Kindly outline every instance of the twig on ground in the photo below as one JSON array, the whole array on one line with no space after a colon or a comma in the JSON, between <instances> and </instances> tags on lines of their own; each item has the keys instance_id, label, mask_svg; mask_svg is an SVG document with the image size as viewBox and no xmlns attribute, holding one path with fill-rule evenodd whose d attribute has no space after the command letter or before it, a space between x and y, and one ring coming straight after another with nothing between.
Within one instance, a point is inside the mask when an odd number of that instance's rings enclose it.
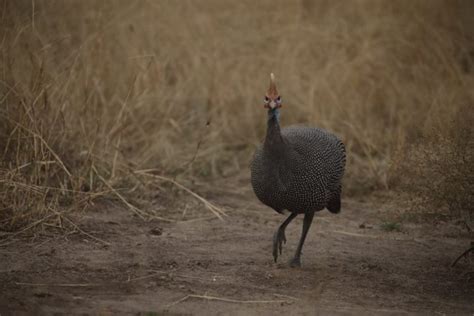
<instances>
[{"instance_id":1,"label":"twig on ground","mask_svg":"<svg viewBox=\"0 0 474 316\"><path fill-rule=\"evenodd\" d=\"M210 296L204 295L198 295L190 294L168 305L168 307L170 307L180 303L188 299L193 298L209 300L220 301L232 303L247 304L256 304L277 303L293 303L293 301L285 300L240 300L227 298Z\"/></svg>"},{"instance_id":2,"label":"twig on ground","mask_svg":"<svg viewBox=\"0 0 474 316\"><path fill-rule=\"evenodd\" d=\"M215 218L216 217L212 215L210 216L209 216L197 218L185 220L180 220L176 222L185 223L189 223L194 222L203 221Z\"/></svg>"},{"instance_id":3,"label":"twig on ground","mask_svg":"<svg viewBox=\"0 0 474 316\"><path fill-rule=\"evenodd\" d=\"M278 297L282 297L290 299L296 301L300 299L297 298L292 296L286 295L275 293L273 295Z\"/></svg>"},{"instance_id":4,"label":"twig on ground","mask_svg":"<svg viewBox=\"0 0 474 316\"><path fill-rule=\"evenodd\" d=\"M349 236L354 237L371 238L379 238L379 236L371 235L362 234L349 232L336 230L333 230L332 232Z\"/></svg>"},{"instance_id":5,"label":"twig on ground","mask_svg":"<svg viewBox=\"0 0 474 316\"><path fill-rule=\"evenodd\" d=\"M218 207L213 204L207 200L191 190L174 180L166 177L153 174L149 173L150 171L154 171L154 169L149 169L147 170L140 170L133 172L136 174L151 177L160 180L172 183L173 184L179 188L187 192L203 203L213 214L221 220L224 220L222 216L222 215L227 216L227 214Z\"/></svg>"},{"instance_id":6,"label":"twig on ground","mask_svg":"<svg viewBox=\"0 0 474 316\"><path fill-rule=\"evenodd\" d=\"M165 274L167 273L165 272L157 272L155 273L139 277L133 278L129 278L123 283L127 283L136 281L143 280L151 278Z\"/></svg>"},{"instance_id":7,"label":"twig on ground","mask_svg":"<svg viewBox=\"0 0 474 316\"><path fill-rule=\"evenodd\" d=\"M16 282L14 283L18 285L29 286L46 286L65 287L89 287L100 286L103 284L88 283L70 284L60 283L56 284L52 283L48 284L49 283L28 283L20 282Z\"/></svg>"},{"instance_id":8,"label":"twig on ground","mask_svg":"<svg viewBox=\"0 0 474 316\"><path fill-rule=\"evenodd\" d=\"M221 276L214 275L214 276L208 278L191 276L187 275L180 274L176 274L172 271L148 270L153 273L147 275L134 278L129 278L123 283L127 283L135 281L143 280L159 276L166 275L169 277L173 278L192 279L200 280L205 281L216 281L217 277L221 278Z\"/></svg>"},{"instance_id":9,"label":"twig on ground","mask_svg":"<svg viewBox=\"0 0 474 316\"><path fill-rule=\"evenodd\" d=\"M97 241L106 245L111 245L111 243L110 243L92 235L86 232L77 226L73 221L66 217L58 213L57 213L61 218L65 220L69 223L77 230L81 233L96 241Z\"/></svg>"},{"instance_id":10,"label":"twig on ground","mask_svg":"<svg viewBox=\"0 0 474 316\"><path fill-rule=\"evenodd\" d=\"M456 258L451 265L451 267L454 267L460 259L466 256L471 252L474 251L474 246L472 246L469 248Z\"/></svg>"}]
</instances>

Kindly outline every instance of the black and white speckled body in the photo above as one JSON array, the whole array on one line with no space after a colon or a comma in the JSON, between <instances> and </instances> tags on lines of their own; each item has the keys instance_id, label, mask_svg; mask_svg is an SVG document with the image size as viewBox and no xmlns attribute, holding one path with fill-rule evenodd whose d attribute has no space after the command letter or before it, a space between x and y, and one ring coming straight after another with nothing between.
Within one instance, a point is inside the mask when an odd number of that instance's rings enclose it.
<instances>
[{"instance_id":1,"label":"black and white speckled body","mask_svg":"<svg viewBox=\"0 0 474 316\"><path fill-rule=\"evenodd\" d=\"M332 213L338 213L340 209L341 183L345 165L345 149L343 143L334 135L320 128L297 126L292 126L280 129L278 118L278 109L269 109L267 134L263 145L256 149L254 158L251 164L251 182L254 192L261 202L271 207L278 212L288 210L293 213L304 213L310 211L319 211L327 207Z\"/></svg>"},{"instance_id":2,"label":"black and white speckled body","mask_svg":"<svg viewBox=\"0 0 474 316\"><path fill-rule=\"evenodd\" d=\"M334 135L322 129L299 126L291 126L280 130L279 121L279 110L282 106L282 100L276 88L274 75L270 74L270 85L264 98L264 106L268 111L268 121L266 138L262 146L257 149L251 165L251 184L258 199L281 214L283 210L290 210L290 215L278 228L273 237L273 255L275 263L282 252L282 245L286 242L285 229L298 214L304 214L302 233L294 256L290 263L293 268L301 265L302 248L316 212L326 208L333 213L339 213L341 206L341 183L345 166L345 149L343 143Z\"/></svg>"}]
</instances>

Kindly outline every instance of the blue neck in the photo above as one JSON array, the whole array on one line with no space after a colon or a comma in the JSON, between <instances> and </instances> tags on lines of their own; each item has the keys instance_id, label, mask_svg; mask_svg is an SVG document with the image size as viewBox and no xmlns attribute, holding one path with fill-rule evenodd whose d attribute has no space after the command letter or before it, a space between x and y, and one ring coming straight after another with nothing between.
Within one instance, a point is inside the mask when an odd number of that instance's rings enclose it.
<instances>
[{"instance_id":1,"label":"blue neck","mask_svg":"<svg viewBox=\"0 0 474 316\"><path fill-rule=\"evenodd\" d=\"M269 109L268 112L267 131L266 138L264 143L264 147L268 150L274 152L272 151L277 151L281 150L284 143L281 133L279 123L279 109L275 108L276 109Z\"/></svg>"},{"instance_id":2,"label":"blue neck","mask_svg":"<svg viewBox=\"0 0 474 316\"><path fill-rule=\"evenodd\" d=\"M269 124L273 121L275 121L278 125L279 123L279 121L280 113L278 108L273 108L275 109L269 109L268 112L268 124Z\"/></svg>"}]
</instances>

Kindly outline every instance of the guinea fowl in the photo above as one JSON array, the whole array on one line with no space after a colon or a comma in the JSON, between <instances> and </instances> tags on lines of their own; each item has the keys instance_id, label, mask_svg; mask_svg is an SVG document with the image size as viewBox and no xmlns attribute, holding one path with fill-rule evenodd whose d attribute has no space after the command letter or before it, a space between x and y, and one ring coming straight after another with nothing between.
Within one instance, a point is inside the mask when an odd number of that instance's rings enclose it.
<instances>
[{"instance_id":1,"label":"guinea fowl","mask_svg":"<svg viewBox=\"0 0 474 316\"><path fill-rule=\"evenodd\" d=\"M293 267L301 265L301 252L307 234L312 222L315 212L326 208L333 213L339 213L341 208L341 181L344 173L345 163L345 148L343 143L334 135L323 129L310 127L292 126L281 129L279 123L280 109L283 101L277 91L273 74L271 74L269 88L264 99L264 106L268 111L268 117L266 137L262 145L257 148L251 166L251 183L254 191L259 200L279 213L288 210L291 214L278 228L274 235L273 242L273 255L275 263L282 252L282 244L286 243L285 230L288 224L299 214L304 214L304 219L301 237L295 254L289 265Z\"/></svg>"}]
</instances>

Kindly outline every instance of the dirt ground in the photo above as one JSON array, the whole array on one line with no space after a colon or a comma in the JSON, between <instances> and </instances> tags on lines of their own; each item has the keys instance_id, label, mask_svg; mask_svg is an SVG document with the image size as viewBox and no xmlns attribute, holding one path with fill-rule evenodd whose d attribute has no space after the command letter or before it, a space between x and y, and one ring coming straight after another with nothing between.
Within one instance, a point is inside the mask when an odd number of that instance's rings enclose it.
<instances>
[{"instance_id":1,"label":"dirt ground","mask_svg":"<svg viewBox=\"0 0 474 316\"><path fill-rule=\"evenodd\" d=\"M160 213L179 220L173 223L160 220L143 221L126 208L115 205L103 205L96 210L68 217L84 232L38 234L35 238L14 240L0 248L0 315L35 314L93 314L106 315L127 314L150 315L220 315L329 314L333 315L410 314L474 314L474 281L472 277L472 262L462 259L454 269L449 264L469 245L469 238L460 228L448 222L433 224L402 223L401 231L386 232L379 225L393 214L397 207L351 199L343 200L343 211L338 216L325 211L317 213L304 247L301 268L290 268L288 262L296 247L302 227L302 215L291 223L287 230L287 242L277 265L273 261L271 253L273 232L285 217L258 203L246 181L241 181L240 189L229 189L224 185L204 196L224 209L228 216L221 222L198 202L186 195L172 208L162 208Z\"/></svg>"}]
</instances>

